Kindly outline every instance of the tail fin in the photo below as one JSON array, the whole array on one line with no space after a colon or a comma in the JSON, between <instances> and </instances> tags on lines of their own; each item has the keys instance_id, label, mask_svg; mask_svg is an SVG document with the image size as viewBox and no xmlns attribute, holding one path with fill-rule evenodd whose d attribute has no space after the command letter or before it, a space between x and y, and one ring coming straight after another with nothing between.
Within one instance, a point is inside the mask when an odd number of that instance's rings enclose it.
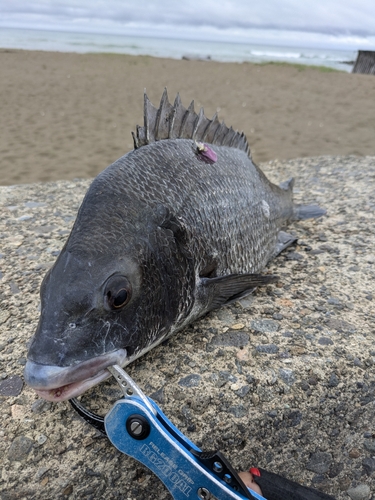
<instances>
[{"instance_id":1,"label":"tail fin","mask_svg":"<svg viewBox=\"0 0 375 500\"><path fill-rule=\"evenodd\" d=\"M321 208L317 205L293 205L293 211L292 220L303 220L313 218L318 218L326 214L326 210ZM285 191L288 192L288 196L292 197L292 192L294 185L295 181L293 177L279 184L280 188Z\"/></svg>"},{"instance_id":2,"label":"tail fin","mask_svg":"<svg viewBox=\"0 0 375 500\"><path fill-rule=\"evenodd\" d=\"M317 205L295 205L293 209L293 220L303 220L313 218L318 218L326 214L326 210L321 208Z\"/></svg>"}]
</instances>

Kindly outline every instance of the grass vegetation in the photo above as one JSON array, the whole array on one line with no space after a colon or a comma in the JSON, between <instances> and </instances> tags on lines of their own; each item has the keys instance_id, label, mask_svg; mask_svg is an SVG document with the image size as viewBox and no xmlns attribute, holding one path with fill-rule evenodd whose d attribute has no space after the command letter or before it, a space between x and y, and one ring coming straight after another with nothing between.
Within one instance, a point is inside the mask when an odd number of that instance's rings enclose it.
<instances>
[{"instance_id":1,"label":"grass vegetation","mask_svg":"<svg viewBox=\"0 0 375 500\"><path fill-rule=\"evenodd\" d=\"M342 72L342 70L337 69L325 66L308 65L302 64L283 62L273 61L268 62L256 63L257 65L262 66L271 66L269 65L278 66L293 67L299 71L303 71L307 69L313 69L317 70L321 72Z\"/></svg>"}]
</instances>

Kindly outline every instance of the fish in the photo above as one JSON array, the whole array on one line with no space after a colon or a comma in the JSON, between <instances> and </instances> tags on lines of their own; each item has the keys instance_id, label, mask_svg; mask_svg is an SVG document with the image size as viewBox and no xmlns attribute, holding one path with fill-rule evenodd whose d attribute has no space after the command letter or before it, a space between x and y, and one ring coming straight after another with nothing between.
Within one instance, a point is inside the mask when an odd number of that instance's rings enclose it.
<instances>
[{"instance_id":1,"label":"fish","mask_svg":"<svg viewBox=\"0 0 375 500\"><path fill-rule=\"evenodd\" d=\"M216 114L210 121L202 109L196 114L193 101L188 108L184 107L178 94L172 105L165 89L157 109L144 93L144 126L138 126L133 134L134 148L105 169L92 182L84 198L69 236L55 263L45 276L41 286L41 311L38 325L29 348L24 373L26 383L45 399L57 402L76 397L110 376L107 367L113 365L125 366L198 318L215 309L240 299L258 287L273 283L279 278L265 272L266 264L297 239L284 231L287 225L294 220L321 217L326 212L317 205L296 205L293 201L293 178L278 185L273 184L252 160L250 148L245 135L220 122Z\"/></svg>"}]
</instances>

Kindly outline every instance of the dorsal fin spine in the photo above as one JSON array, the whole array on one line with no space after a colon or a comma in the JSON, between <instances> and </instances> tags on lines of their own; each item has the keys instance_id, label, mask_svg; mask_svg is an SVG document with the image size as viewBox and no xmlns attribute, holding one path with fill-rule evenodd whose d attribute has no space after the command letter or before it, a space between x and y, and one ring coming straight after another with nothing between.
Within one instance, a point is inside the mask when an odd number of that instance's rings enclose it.
<instances>
[{"instance_id":1,"label":"dorsal fin spine","mask_svg":"<svg viewBox=\"0 0 375 500\"><path fill-rule=\"evenodd\" d=\"M196 126L196 130L193 138L196 140L200 141L204 141L205 136L208 129L211 123L211 119L210 121L204 114L204 112L203 108L201 108L198 122Z\"/></svg>"},{"instance_id":2,"label":"dorsal fin spine","mask_svg":"<svg viewBox=\"0 0 375 500\"><path fill-rule=\"evenodd\" d=\"M192 139L196 140L197 133L202 122L204 118L204 112L203 108L200 108L199 114L198 116L198 120L195 121L195 124L192 135Z\"/></svg>"},{"instance_id":3,"label":"dorsal fin spine","mask_svg":"<svg viewBox=\"0 0 375 500\"><path fill-rule=\"evenodd\" d=\"M163 106L164 108L166 97L167 99L166 93L166 89L164 89L164 91L162 95L159 107L156 113L156 118L154 127L154 131L155 141L156 141L162 138L159 135L159 128L160 120L163 110Z\"/></svg>"},{"instance_id":4,"label":"dorsal fin spine","mask_svg":"<svg viewBox=\"0 0 375 500\"><path fill-rule=\"evenodd\" d=\"M158 110L154 107L145 93L144 110L144 131L143 131L146 142L145 145L155 141L155 124Z\"/></svg>"},{"instance_id":5,"label":"dorsal fin spine","mask_svg":"<svg viewBox=\"0 0 375 500\"><path fill-rule=\"evenodd\" d=\"M173 107L174 109L174 115L170 125L170 134L169 134L171 139L178 138L179 136L179 131L180 130L176 130L177 127L179 129L179 125L181 122L181 120L185 111L184 106L183 108L181 101L180 96L178 93L175 99Z\"/></svg>"},{"instance_id":6,"label":"dorsal fin spine","mask_svg":"<svg viewBox=\"0 0 375 500\"><path fill-rule=\"evenodd\" d=\"M184 138L192 138L192 133L195 127L195 122L198 118L194 110L194 99L190 104L184 116L180 131L180 133L179 137Z\"/></svg>"},{"instance_id":7,"label":"dorsal fin spine","mask_svg":"<svg viewBox=\"0 0 375 500\"><path fill-rule=\"evenodd\" d=\"M175 121L177 114L177 108L176 103L178 103L177 97L178 98L179 98L179 94L177 94L174 104L171 111L169 123L168 138L174 138L173 132L174 128Z\"/></svg>"},{"instance_id":8,"label":"dorsal fin spine","mask_svg":"<svg viewBox=\"0 0 375 500\"><path fill-rule=\"evenodd\" d=\"M182 137L183 139L183 133L185 125L185 123L187 119L189 114L189 110L185 110L185 111L181 120L181 122L180 126L178 130L177 137Z\"/></svg>"},{"instance_id":9,"label":"dorsal fin spine","mask_svg":"<svg viewBox=\"0 0 375 500\"><path fill-rule=\"evenodd\" d=\"M223 132L226 127L224 123L225 122L221 122L215 133L213 140L213 143L216 144L221 145L222 143Z\"/></svg>"},{"instance_id":10,"label":"dorsal fin spine","mask_svg":"<svg viewBox=\"0 0 375 500\"><path fill-rule=\"evenodd\" d=\"M139 145L138 139L136 134L133 131L131 132L132 136L134 145L134 149L136 149L140 146Z\"/></svg>"},{"instance_id":11,"label":"dorsal fin spine","mask_svg":"<svg viewBox=\"0 0 375 500\"><path fill-rule=\"evenodd\" d=\"M155 139L158 140L168 139L170 132L170 121L174 112L173 106L170 103L168 99L167 90L165 89L161 99L159 110L157 111L157 115L155 125Z\"/></svg>"},{"instance_id":12,"label":"dorsal fin spine","mask_svg":"<svg viewBox=\"0 0 375 500\"><path fill-rule=\"evenodd\" d=\"M217 129L220 125L220 123L217 116L216 112L206 130L204 135L203 140L207 140L208 143L211 143L214 137L215 133Z\"/></svg>"},{"instance_id":13,"label":"dorsal fin spine","mask_svg":"<svg viewBox=\"0 0 375 500\"><path fill-rule=\"evenodd\" d=\"M149 100L147 95L145 91L144 96L144 135L146 140L146 144L150 142L149 131L149 119L150 119L148 107ZM142 127L137 126L137 132Z\"/></svg>"},{"instance_id":14,"label":"dorsal fin spine","mask_svg":"<svg viewBox=\"0 0 375 500\"><path fill-rule=\"evenodd\" d=\"M179 94L178 93L172 106L168 99L167 90L165 89L161 99L159 108L155 108L148 98L146 92L144 95L144 127L136 126L136 133L132 133L135 149L159 140L184 138L182 139L192 139L201 142L205 141L209 144L220 145L239 149L245 152L251 157L250 149L246 137L243 132L237 132L232 127L228 128L223 121L220 123L216 113L210 121L205 115L202 107L198 115L194 110L194 100L186 110L181 102Z\"/></svg>"}]
</instances>

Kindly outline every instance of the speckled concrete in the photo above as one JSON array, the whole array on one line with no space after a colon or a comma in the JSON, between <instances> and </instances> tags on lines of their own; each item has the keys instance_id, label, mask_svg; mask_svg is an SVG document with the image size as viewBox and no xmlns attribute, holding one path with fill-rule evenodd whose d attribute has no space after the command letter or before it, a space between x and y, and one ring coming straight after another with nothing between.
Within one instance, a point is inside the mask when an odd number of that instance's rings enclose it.
<instances>
[{"instance_id":1,"label":"speckled concrete","mask_svg":"<svg viewBox=\"0 0 375 500\"><path fill-rule=\"evenodd\" d=\"M295 175L296 179L295 199L300 203L317 202L329 212L322 220L297 222L291 227L300 240L269 265L271 272L280 275L280 283L258 290L254 295L211 314L192 325L130 366L128 372L148 394L152 394L172 421L203 449L220 448L238 469L260 466L334 495L338 499L368 499L375 495L375 348L373 341L375 334L375 157L350 157L311 158L265 164L261 167L275 183ZM0 392L1 396L0 457L1 466L0 493L2 499L159 499L171 498L161 483L141 465L122 455L105 439L76 416L68 403L51 404L37 399L32 390L21 384L28 342L36 326L39 312L39 286L45 272L54 261L68 234L89 181L76 181L0 187ZM83 396L84 402L94 410L105 412L118 393L115 386L106 383Z\"/></svg>"}]
</instances>

